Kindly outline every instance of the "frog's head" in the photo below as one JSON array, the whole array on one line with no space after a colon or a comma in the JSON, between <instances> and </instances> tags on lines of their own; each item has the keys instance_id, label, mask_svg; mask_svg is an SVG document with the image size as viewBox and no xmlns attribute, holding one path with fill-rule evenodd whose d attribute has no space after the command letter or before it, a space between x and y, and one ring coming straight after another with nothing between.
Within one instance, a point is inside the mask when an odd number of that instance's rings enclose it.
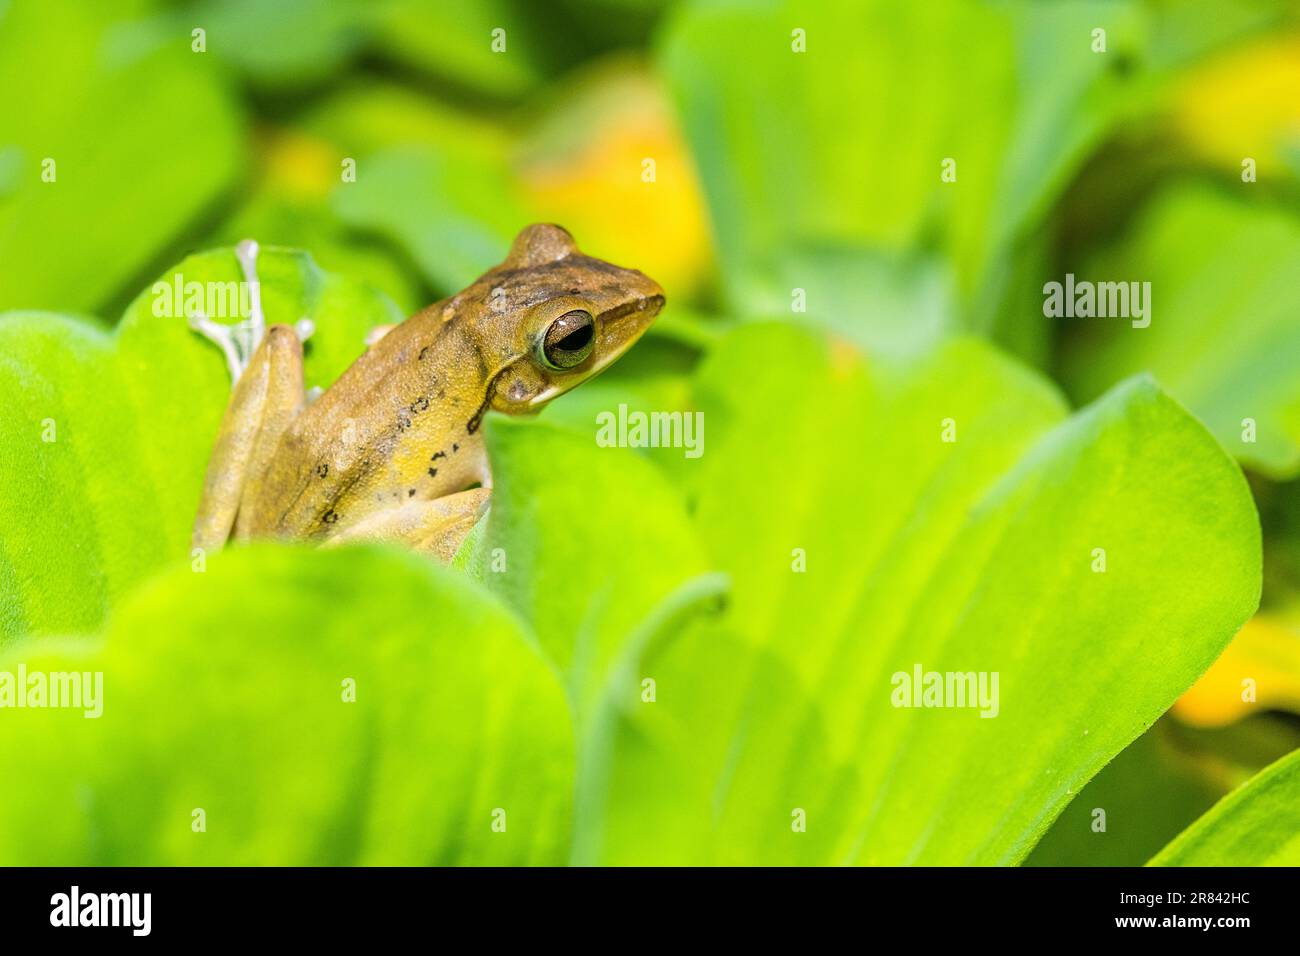
<instances>
[{"instance_id":1,"label":"frog's head","mask_svg":"<svg viewBox=\"0 0 1300 956\"><path fill-rule=\"evenodd\" d=\"M557 225L539 224L526 227L518 234L506 259L448 304L460 315L468 311L477 316L472 333L491 379L491 408L514 415L540 409L545 403L595 375L618 359L646 330L666 301L660 285L641 273L581 254L569 232Z\"/></svg>"}]
</instances>

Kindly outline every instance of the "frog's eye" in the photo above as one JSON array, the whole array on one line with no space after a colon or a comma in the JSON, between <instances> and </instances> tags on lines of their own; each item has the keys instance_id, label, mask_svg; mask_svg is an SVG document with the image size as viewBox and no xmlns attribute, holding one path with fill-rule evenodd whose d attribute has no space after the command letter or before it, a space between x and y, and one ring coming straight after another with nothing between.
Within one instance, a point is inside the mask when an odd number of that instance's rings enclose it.
<instances>
[{"instance_id":1,"label":"frog's eye","mask_svg":"<svg viewBox=\"0 0 1300 956\"><path fill-rule=\"evenodd\" d=\"M594 322L590 313L582 310L574 310L566 313L554 321L547 330L541 344L541 355L545 364L554 369L568 369L579 365L590 356L594 346Z\"/></svg>"}]
</instances>

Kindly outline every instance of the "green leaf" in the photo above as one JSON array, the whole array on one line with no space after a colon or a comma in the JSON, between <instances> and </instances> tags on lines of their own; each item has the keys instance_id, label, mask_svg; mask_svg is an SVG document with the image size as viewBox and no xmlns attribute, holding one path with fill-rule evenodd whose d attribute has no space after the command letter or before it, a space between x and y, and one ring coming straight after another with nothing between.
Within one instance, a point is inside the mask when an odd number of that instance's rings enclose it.
<instances>
[{"instance_id":1,"label":"green leaf","mask_svg":"<svg viewBox=\"0 0 1300 956\"><path fill-rule=\"evenodd\" d=\"M1300 866L1300 751L1295 751L1270 766L1224 798L1150 861L1152 866Z\"/></svg>"},{"instance_id":2,"label":"green leaf","mask_svg":"<svg viewBox=\"0 0 1300 956\"><path fill-rule=\"evenodd\" d=\"M212 240L219 244L233 244L253 235L264 244L310 249L312 257L326 271L346 276L360 284L364 283L392 298L403 318L427 304L427 296L414 276L397 264L389 249L359 240L329 212L327 204L318 199L295 196L280 183L265 183L251 194L247 202L214 232Z\"/></svg>"},{"instance_id":3,"label":"green leaf","mask_svg":"<svg viewBox=\"0 0 1300 956\"><path fill-rule=\"evenodd\" d=\"M642 623L685 584L708 570L680 499L666 478L649 462L628 449L598 447L594 420L587 435L537 422L495 418L488 419L488 443L494 477L492 504L486 528L467 563L533 627L541 646L562 676L581 718Z\"/></svg>"},{"instance_id":4,"label":"green leaf","mask_svg":"<svg viewBox=\"0 0 1300 956\"><path fill-rule=\"evenodd\" d=\"M188 329L182 302L171 316L153 314L167 304L162 290L234 282L241 277L232 250L192 255L140 296L111 335L85 321L42 313L0 314L0 498L23 505L0 510L0 640L25 632L52 633L95 630L115 598L162 564L189 559L189 535L206 465L231 386L221 351ZM307 384L328 386L362 349L365 333L375 324L401 320L393 304L367 288L320 271L305 253L264 248L259 262L262 298L268 321L291 323L307 315L319 328L308 346Z\"/></svg>"},{"instance_id":5,"label":"green leaf","mask_svg":"<svg viewBox=\"0 0 1300 956\"><path fill-rule=\"evenodd\" d=\"M572 31L566 18L557 19L557 11L548 9L542 16L531 4L495 0L380 0L374 12L374 29L385 56L408 68L502 99L520 97L541 83L542 73L558 62L561 51L572 50ZM503 30L504 51L494 50L495 30Z\"/></svg>"},{"instance_id":6,"label":"green leaf","mask_svg":"<svg viewBox=\"0 0 1300 956\"><path fill-rule=\"evenodd\" d=\"M548 409L546 421L534 422L497 417L486 420L494 483L491 511L458 556L459 563L481 578L531 624L546 655L561 676L573 710L577 734L577 785L580 790L599 790L610 742L606 722L598 719L606 687L631 680L625 669L635 663L644 648L679 630L711 619L726 588L725 578L711 572L678 493L660 471L637 451L597 445L595 417L559 416L568 428L547 423L558 419ZM599 810L598 802L587 797L580 815L582 840L588 840ZM570 858L581 862L586 852L580 841ZM613 397L617 390L596 393Z\"/></svg>"},{"instance_id":7,"label":"green leaf","mask_svg":"<svg viewBox=\"0 0 1300 956\"><path fill-rule=\"evenodd\" d=\"M370 14L366 4L338 3L327 0L283 0L271 5L252 0L205 0L191 9L164 17L166 26L189 41L191 28L198 25L206 31L206 54L228 62L254 83L277 90L321 82L338 75L369 39L368 24Z\"/></svg>"},{"instance_id":8,"label":"green leaf","mask_svg":"<svg viewBox=\"0 0 1300 956\"><path fill-rule=\"evenodd\" d=\"M402 146L436 147L441 144L472 149L503 156L512 141L499 117L482 115L428 96L391 81L355 78L296 117L295 130L301 129L305 135L328 142L343 156L358 158L386 149Z\"/></svg>"},{"instance_id":9,"label":"green leaf","mask_svg":"<svg viewBox=\"0 0 1300 956\"><path fill-rule=\"evenodd\" d=\"M274 93L293 93L305 86L320 86L340 76L358 72L349 65L363 55L454 88L455 92L500 100L518 98L539 86L545 75L582 54L566 19L556 20L554 10L540 15L529 4L510 0L285 0L270 5L254 0L206 0L181 14L167 14L159 18L166 29L188 41L191 23L206 28L208 54L231 64L247 81ZM504 50L493 49L496 29L504 30Z\"/></svg>"},{"instance_id":10,"label":"green leaf","mask_svg":"<svg viewBox=\"0 0 1300 956\"><path fill-rule=\"evenodd\" d=\"M0 673L102 672L101 717L86 719L84 709L7 709L0 745L0 773L23 784L0 791L0 861L7 865L132 865L537 864L562 862L568 839L573 752L568 713L561 687L511 614L464 578L415 555L380 549L326 551L264 546L219 554L202 575L179 569L151 583L122 606L102 642L26 641L0 659ZM203 810L205 830L196 833L194 810ZM505 832L492 828L504 810Z\"/></svg>"},{"instance_id":11,"label":"green leaf","mask_svg":"<svg viewBox=\"0 0 1300 956\"><path fill-rule=\"evenodd\" d=\"M1079 792L1044 835L1024 862L1027 866L1139 866L1222 795L1225 788L1179 746L1178 729L1172 718L1165 717L1113 759ZM1099 832L1097 809L1105 811L1105 829Z\"/></svg>"},{"instance_id":12,"label":"green leaf","mask_svg":"<svg viewBox=\"0 0 1300 956\"><path fill-rule=\"evenodd\" d=\"M501 125L395 84L362 79L350 82L265 138L263 153L265 172L242 205L212 237L218 242L234 242L251 235L263 242L309 249L323 268L371 283L393 297L407 316L427 304L430 296L395 241L407 233L400 230L385 233L383 215L368 211L372 195L390 196L398 211L426 185L417 179L403 179L398 185L410 194L383 189L386 159L373 168L370 158L395 147L437 151L441 144L454 144L455 150L471 156L474 169L502 161L511 142ZM438 245L426 257L441 268L449 250L457 255L462 237L453 232L434 229L434 238L446 235L446 246ZM464 273L449 274L435 267L427 278L434 284L457 282ZM337 192L339 205L360 229L349 228L333 210L331 194ZM377 168L381 180L372 188L369 180ZM413 236L427 236L429 230L413 228ZM361 188L363 197L350 197L349 191ZM508 247L509 236L502 236L500 250Z\"/></svg>"},{"instance_id":13,"label":"green leaf","mask_svg":"<svg viewBox=\"0 0 1300 956\"><path fill-rule=\"evenodd\" d=\"M744 287L739 312L744 315L775 318L787 314L838 334L871 355L904 356L932 348L942 337L957 331L955 297L950 273L942 263L932 259L885 255L875 248L838 245L801 247L795 244L774 257L773 264Z\"/></svg>"},{"instance_id":14,"label":"green leaf","mask_svg":"<svg viewBox=\"0 0 1300 956\"><path fill-rule=\"evenodd\" d=\"M386 150L371 156L357 182L337 189L333 205L340 218L352 227L379 233L396 241L409 252L422 273L439 292L449 295L463 288L499 261L521 225L527 222L503 156L493 147L477 144L455 144L439 147L404 147Z\"/></svg>"},{"instance_id":15,"label":"green leaf","mask_svg":"<svg viewBox=\"0 0 1300 956\"><path fill-rule=\"evenodd\" d=\"M1134 329L1122 320L1085 319L1061 320L1087 326L1066 361L1066 380L1086 400L1135 370L1148 370L1208 425L1221 443L1243 463L1277 479L1300 475L1300 377L1295 370L1295 356L1300 354L1300 326L1295 317L1295 277L1300 269L1300 226L1287 214L1227 197L1206 187L1186 186L1169 191L1147 208L1123 243L1095 259L1078 279L1151 282L1151 325ZM1245 441L1244 419L1255 420L1255 442Z\"/></svg>"},{"instance_id":16,"label":"green leaf","mask_svg":"<svg viewBox=\"0 0 1300 956\"><path fill-rule=\"evenodd\" d=\"M0 192L0 309L35 308L82 312L121 302L141 276L157 267L157 256L234 184L243 163L242 122L234 102L212 67L190 51L188 29L133 49L108 28L109 5L63 1L40 3L21 0L0 7L0 90L23 90L21 107L0 112L0 152L7 168ZM44 179L51 168L55 181Z\"/></svg>"},{"instance_id":17,"label":"green leaf","mask_svg":"<svg viewBox=\"0 0 1300 956\"><path fill-rule=\"evenodd\" d=\"M594 434L603 415L618 415L620 406L626 406L628 415L693 411L695 399L692 389L692 373L699 360L699 350L708 348L710 337L716 335L715 329L694 318L687 318L675 328L671 323L672 316L682 311L671 308L668 315L658 318L648 334L611 368L549 404L543 414L543 421L586 434ZM698 465L689 449L665 446L635 449L637 453L651 460L672 477L687 477Z\"/></svg>"},{"instance_id":18,"label":"green leaf","mask_svg":"<svg viewBox=\"0 0 1300 956\"><path fill-rule=\"evenodd\" d=\"M1139 49L1135 9L1130 3L979 4L953 0L916 4L834 1L813 6L791 2L686 5L671 22L660 51L709 200L725 292L733 304L747 301L747 286L781 270L786 246L841 244L899 254L924 249L941 252L953 271L956 291L982 323L995 311L994 280L1017 239L1040 217L1115 119L1140 104L1140 70L1130 79L1113 63ZM1089 30L1102 20L1108 25L1108 56L1093 53ZM941 181L941 162L956 160L956 182ZM806 52L795 52L795 29L801 30Z\"/></svg>"},{"instance_id":19,"label":"green leaf","mask_svg":"<svg viewBox=\"0 0 1300 956\"><path fill-rule=\"evenodd\" d=\"M1173 0L1150 9L1153 59L1162 67L1175 67L1197 62L1227 47L1242 45L1258 35L1269 32L1284 34L1294 13L1285 0L1262 0L1256 3L1226 6L1211 0ZM1213 22L1213 29L1206 29L1209 22Z\"/></svg>"},{"instance_id":20,"label":"green leaf","mask_svg":"<svg viewBox=\"0 0 1300 956\"><path fill-rule=\"evenodd\" d=\"M578 820L601 822L578 836L583 862L984 864L1017 862L1085 782L1156 719L1213 660L1259 602L1259 525L1244 477L1206 430L1148 379L1131 380L1071 418L1048 384L976 342L958 340L909 369L862 361L795 328L750 325L716 347L701 371L698 390L711 437L695 487L695 516L714 564L734 579L734 602L726 623L664 634L624 667L602 698L603 781L583 784ZM894 707L895 681L918 666L927 671L999 674L997 717L982 719L991 709ZM655 678L658 702L642 703L640 679ZM798 810L806 813L807 832L791 831ZM942 441L945 419L953 419L956 441ZM1106 571L1098 574L1096 548L1105 548Z\"/></svg>"}]
</instances>

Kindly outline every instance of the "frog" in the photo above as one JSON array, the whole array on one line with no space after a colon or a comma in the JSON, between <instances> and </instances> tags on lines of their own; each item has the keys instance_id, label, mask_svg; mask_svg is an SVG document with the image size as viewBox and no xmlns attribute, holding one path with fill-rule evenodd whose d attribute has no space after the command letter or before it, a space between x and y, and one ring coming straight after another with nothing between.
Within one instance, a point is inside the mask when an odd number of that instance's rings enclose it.
<instances>
[{"instance_id":1,"label":"frog","mask_svg":"<svg viewBox=\"0 0 1300 956\"><path fill-rule=\"evenodd\" d=\"M488 510L493 483L482 424L489 413L526 417L609 367L636 343L665 305L664 290L646 274L582 254L570 232L558 225L538 222L519 231L504 260L457 294L427 306L401 322L372 330L360 355L329 388L310 392L304 388L304 344L315 330L309 319L267 325L257 275L258 243L245 239L234 250L250 294L249 316L238 324L219 323L201 314L190 315L189 326L221 348L231 372L232 388L205 475L192 533L192 546L205 552L258 538L288 539L328 547L359 541L394 541L448 562Z\"/></svg>"}]
</instances>

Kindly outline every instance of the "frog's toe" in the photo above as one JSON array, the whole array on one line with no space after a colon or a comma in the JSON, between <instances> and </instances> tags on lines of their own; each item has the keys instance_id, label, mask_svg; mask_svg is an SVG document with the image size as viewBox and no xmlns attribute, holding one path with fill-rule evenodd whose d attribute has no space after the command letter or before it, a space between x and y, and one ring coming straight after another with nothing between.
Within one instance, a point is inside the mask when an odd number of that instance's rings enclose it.
<instances>
[{"instance_id":1,"label":"frog's toe","mask_svg":"<svg viewBox=\"0 0 1300 956\"><path fill-rule=\"evenodd\" d=\"M259 344L265 329L265 321L260 294L260 281L257 269L257 261L260 251L259 243L252 239L243 239L235 245L235 253L243 276L243 280L248 289L250 308L247 320L253 331L254 347Z\"/></svg>"},{"instance_id":2,"label":"frog's toe","mask_svg":"<svg viewBox=\"0 0 1300 956\"><path fill-rule=\"evenodd\" d=\"M190 329L202 335L220 348L226 360L232 383L237 382L252 355L242 345L240 338L235 332L236 327L213 321L201 312L192 312L187 313L187 321Z\"/></svg>"},{"instance_id":3,"label":"frog's toe","mask_svg":"<svg viewBox=\"0 0 1300 956\"><path fill-rule=\"evenodd\" d=\"M233 383L237 382L250 363L254 354L266 336L266 323L262 305L257 267L260 245L255 239L245 239L236 244L235 252L247 291L248 313L239 323L227 324L214 321L201 312L190 312L187 317L190 328L206 337L221 349L226 359ZM314 322L303 316L293 327L299 340L305 342L315 330Z\"/></svg>"}]
</instances>

